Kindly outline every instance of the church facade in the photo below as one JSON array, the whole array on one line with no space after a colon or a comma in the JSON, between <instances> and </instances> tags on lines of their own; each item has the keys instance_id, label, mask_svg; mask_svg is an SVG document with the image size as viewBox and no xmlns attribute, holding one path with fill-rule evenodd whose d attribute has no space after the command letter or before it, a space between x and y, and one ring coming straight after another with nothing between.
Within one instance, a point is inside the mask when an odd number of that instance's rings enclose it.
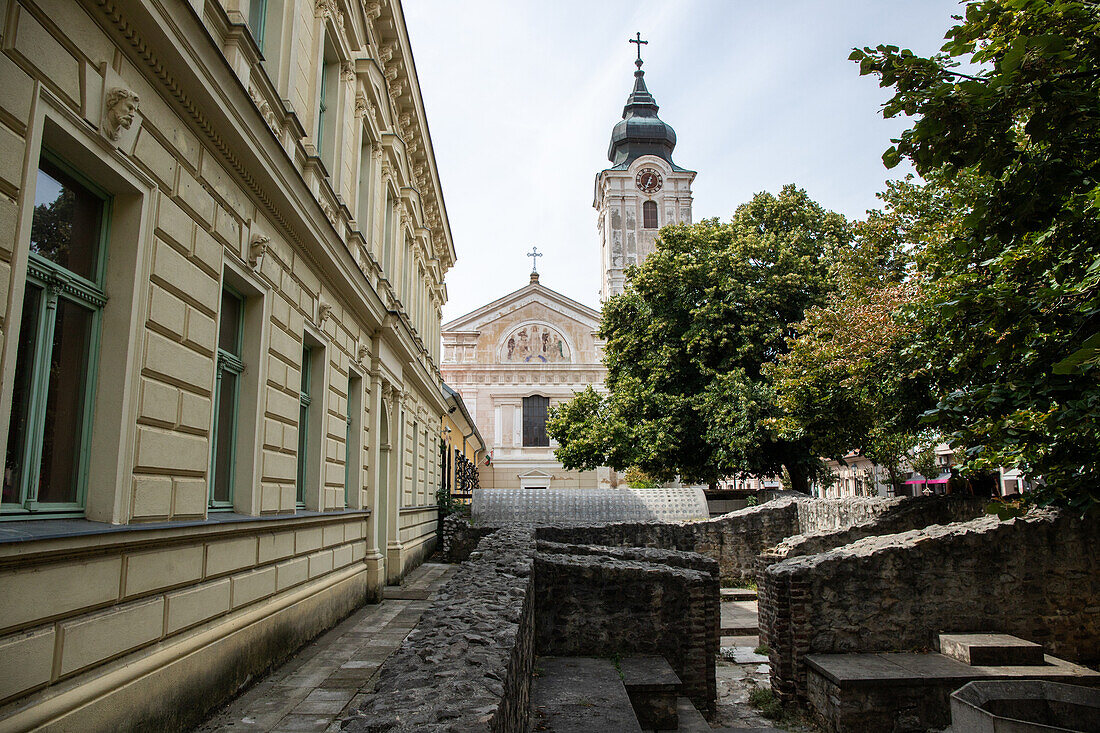
<instances>
[{"instance_id":1,"label":"church facade","mask_svg":"<svg viewBox=\"0 0 1100 733\"><path fill-rule=\"evenodd\" d=\"M552 454L556 444L547 436L545 425L548 408L572 400L573 394L589 385L602 385L606 372L601 362L601 346L596 336L600 313L541 284L537 273L532 273L529 284L443 326L443 360L441 369L444 380L460 394L490 449L480 464L480 488L594 488L613 484L609 470L581 472L565 470Z\"/></svg>"},{"instance_id":2,"label":"church facade","mask_svg":"<svg viewBox=\"0 0 1100 733\"><path fill-rule=\"evenodd\" d=\"M567 471L553 456L555 445L545 432L547 409L567 401L588 385L602 391L606 375L598 333L600 313L541 284L535 271L528 285L444 325L441 371L446 382L461 394L488 445L488 455L480 463L481 488L618 488L621 476L607 467L587 472ZM654 249L658 228L670 224L691 222L693 172L678 166L671 157L677 140L674 129L657 116L658 105L646 86L639 52L634 84L620 120L613 129L608 155L611 166L597 174L594 205L598 213L602 301L623 291L628 266L641 264Z\"/></svg>"}]
</instances>

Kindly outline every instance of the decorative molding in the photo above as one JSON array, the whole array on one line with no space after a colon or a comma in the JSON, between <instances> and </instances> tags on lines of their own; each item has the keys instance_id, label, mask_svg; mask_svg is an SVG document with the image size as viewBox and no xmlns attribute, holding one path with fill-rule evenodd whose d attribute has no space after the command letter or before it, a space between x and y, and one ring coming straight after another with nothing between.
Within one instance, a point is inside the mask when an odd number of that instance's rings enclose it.
<instances>
[{"instance_id":1,"label":"decorative molding","mask_svg":"<svg viewBox=\"0 0 1100 733\"><path fill-rule=\"evenodd\" d=\"M373 1L365 3L365 13L368 20L372 22L376 20L380 17L382 10L381 2Z\"/></svg>"},{"instance_id":2,"label":"decorative molding","mask_svg":"<svg viewBox=\"0 0 1100 733\"><path fill-rule=\"evenodd\" d=\"M342 11L338 7L337 0L316 0L315 9L315 17L331 19L341 31L344 29L344 20Z\"/></svg>"},{"instance_id":3,"label":"decorative molding","mask_svg":"<svg viewBox=\"0 0 1100 733\"><path fill-rule=\"evenodd\" d=\"M267 125L274 133L278 134L280 125L277 115L267 100L263 98L259 91L255 87L250 84L248 87L248 93Z\"/></svg>"},{"instance_id":4,"label":"decorative molding","mask_svg":"<svg viewBox=\"0 0 1100 733\"><path fill-rule=\"evenodd\" d=\"M356 118L363 118L368 112L368 103L365 97L357 96L355 102L354 114Z\"/></svg>"},{"instance_id":5,"label":"decorative molding","mask_svg":"<svg viewBox=\"0 0 1100 733\"><path fill-rule=\"evenodd\" d=\"M355 78L355 72L353 64L349 61L345 61L341 63L341 79L346 82L352 82Z\"/></svg>"},{"instance_id":6,"label":"decorative molding","mask_svg":"<svg viewBox=\"0 0 1100 733\"><path fill-rule=\"evenodd\" d=\"M253 235L249 244L248 260L251 267L258 270L261 266L263 259L267 252L270 242L270 238L264 234L258 233Z\"/></svg>"},{"instance_id":7,"label":"decorative molding","mask_svg":"<svg viewBox=\"0 0 1100 733\"><path fill-rule=\"evenodd\" d=\"M318 300L317 311L317 325L322 326L327 320L330 317L332 309L332 305L322 298Z\"/></svg>"},{"instance_id":8,"label":"decorative molding","mask_svg":"<svg viewBox=\"0 0 1100 733\"><path fill-rule=\"evenodd\" d=\"M370 350L368 345L364 343L359 343L357 351L357 364L364 365L370 355Z\"/></svg>"}]
</instances>

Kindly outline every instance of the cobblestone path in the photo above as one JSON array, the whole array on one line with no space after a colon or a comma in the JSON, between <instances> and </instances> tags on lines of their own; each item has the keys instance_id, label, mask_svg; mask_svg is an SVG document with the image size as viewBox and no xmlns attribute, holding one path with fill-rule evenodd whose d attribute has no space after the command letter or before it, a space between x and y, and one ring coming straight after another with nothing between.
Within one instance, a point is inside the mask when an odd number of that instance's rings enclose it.
<instances>
[{"instance_id":1,"label":"cobblestone path","mask_svg":"<svg viewBox=\"0 0 1100 733\"><path fill-rule=\"evenodd\" d=\"M425 563L408 575L401 586L386 587L382 604L370 604L357 611L335 627L308 644L286 663L273 671L195 729L196 733L219 731L269 731L273 733L340 731L340 718L360 705L372 687L372 678L385 659L396 650L430 604L432 596L456 570L457 566L435 563Z\"/></svg>"}]
</instances>

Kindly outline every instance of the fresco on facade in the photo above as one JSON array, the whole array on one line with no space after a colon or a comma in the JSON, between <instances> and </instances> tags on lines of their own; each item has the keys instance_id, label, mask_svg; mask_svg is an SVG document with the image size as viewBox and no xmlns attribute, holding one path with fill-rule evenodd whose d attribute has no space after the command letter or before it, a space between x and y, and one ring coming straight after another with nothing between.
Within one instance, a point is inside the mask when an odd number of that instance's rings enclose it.
<instances>
[{"instance_id":1,"label":"fresco on facade","mask_svg":"<svg viewBox=\"0 0 1100 733\"><path fill-rule=\"evenodd\" d=\"M555 330L542 324L526 324L511 332L503 342L500 356L503 363L558 363L571 361L569 349L563 337Z\"/></svg>"}]
</instances>

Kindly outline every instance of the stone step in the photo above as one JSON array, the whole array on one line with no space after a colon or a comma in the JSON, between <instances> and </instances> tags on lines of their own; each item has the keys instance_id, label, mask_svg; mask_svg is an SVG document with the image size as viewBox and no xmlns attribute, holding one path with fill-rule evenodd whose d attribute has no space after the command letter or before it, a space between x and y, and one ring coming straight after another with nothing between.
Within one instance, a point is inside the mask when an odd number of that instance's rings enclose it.
<instances>
[{"instance_id":1,"label":"stone step","mask_svg":"<svg viewBox=\"0 0 1100 733\"><path fill-rule=\"evenodd\" d=\"M677 726L677 699L681 691L682 684L680 679L664 657L655 656L633 656L622 659L619 666L624 686L627 692L640 725L647 730L675 730Z\"/></svg>"},{"instance_id":2,"label":"stone step","mask_svg":"<svg viewBox=\"0 0 1100 733\"><path fill-rule=\"evenodd\" d=\"M531 699L531 726L533 731L552 731L556 733L589 733L593 731L620 731L624 733L643 733L618 670L610 660L584 657L538 657L534 664L536 675L532 682Z\"/></svg>"},{"instance_id":3,"label":"stone step","mask_svg":"<svg viewBox=\"0 0 1100 733\"><path fill-rule=\"evenodd\" d=\"M723 626L720 630L720 635L724 637L733 636L759 636L759 630L758 626Z\"/></svg>"},{"instance_id":4,"label":"stone step","mask_svg":"<svg viewBox=\"0 0 1100 733\"><path fill-rule=\"evenodd\" d=\"M697 710L689 699L685 697L679 697L676 702L679 724L677 728L673 729L680 733L711 733L712 729L702 714Z\"/></svg>"},{"instance_id":5,"label":"stone step","mask_svg":"<svg viewBox=\"0 0 1100 733\"><path fill-rule=\"evenodd\" d=\"M972 634L940 634L938 638L940 654L973 666L1038 666L1044 663L1043 647L1039 644L1027 641L1011 635L992 633L976 633Z\"/></svg>"}]
</instances>

